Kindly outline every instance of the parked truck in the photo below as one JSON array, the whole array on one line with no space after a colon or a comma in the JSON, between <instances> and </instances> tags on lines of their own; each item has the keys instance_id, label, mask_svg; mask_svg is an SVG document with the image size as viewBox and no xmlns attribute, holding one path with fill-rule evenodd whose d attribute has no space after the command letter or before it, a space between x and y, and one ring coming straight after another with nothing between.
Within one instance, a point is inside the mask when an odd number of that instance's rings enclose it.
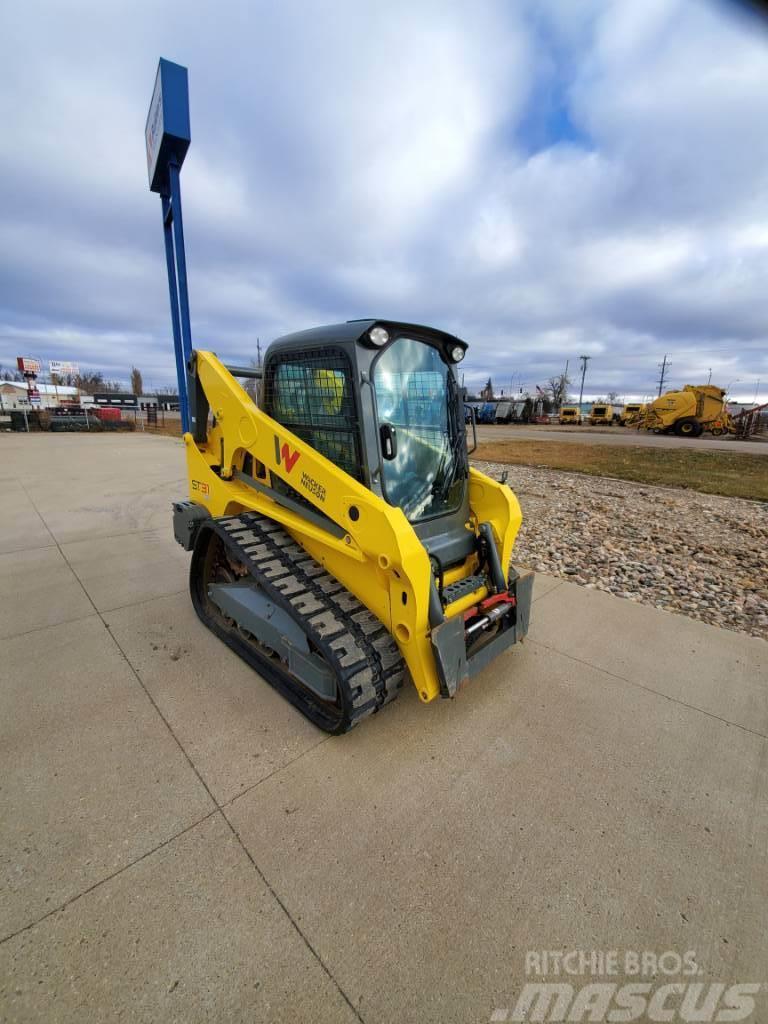
<instances>
[{"instance_id":1,"label":"parked truck","mask_svg":"<svg viewBox=\"0 0 768 1024\"><path fill-rule=\"evenodd\" d=\"M494 422L497 423L508 424L513 420L513 403L509 401L501 401L496 404Z\"/></svg>"},{"instance_id":2,"label":"parked truck","mask_svg":"<svg viewBox=\"0 0 768 1024\"><path fill-rule=\"evenodd\" d=\"M477 412L477 423L486 425L495 423L496 409L496 404L493 402L483 402L480 406Z\"/></svg>"}]
</instances>

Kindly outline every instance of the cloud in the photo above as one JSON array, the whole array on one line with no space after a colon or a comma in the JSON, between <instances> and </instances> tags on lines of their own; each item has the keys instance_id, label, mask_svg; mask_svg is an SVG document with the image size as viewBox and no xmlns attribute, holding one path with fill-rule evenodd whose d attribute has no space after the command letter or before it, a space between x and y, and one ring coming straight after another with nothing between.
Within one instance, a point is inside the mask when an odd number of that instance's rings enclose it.
<instances>
[{"instance_id":1,"label":"cloud","mask_svg":"<svg viewBox=\"0 0 768 1024\"><path fill-rule=\"evenodd\" d=\"M171 383L174 373L159 203L147 190L142 133L158 54L189 65L193 142L182 174L194 339L236 361L248 360L256 345L288 330L370 314L435 324L469 340L466 379L540 383L586 352L592 389L648 393L663 353L671 353L674 385L698 379L703 372L768 382L763 291L768 259L768 137L758 129L768 114L768 28L714 0L594 0L580 5L437 2L360 5L349 0L157 5L83 1L58 7L35 2L3 10L0 169L0 362L8 364L27 346L45 358L72 358L126 380L132 363L142 367L147 385Z\"/></svg>"}]
</instances>

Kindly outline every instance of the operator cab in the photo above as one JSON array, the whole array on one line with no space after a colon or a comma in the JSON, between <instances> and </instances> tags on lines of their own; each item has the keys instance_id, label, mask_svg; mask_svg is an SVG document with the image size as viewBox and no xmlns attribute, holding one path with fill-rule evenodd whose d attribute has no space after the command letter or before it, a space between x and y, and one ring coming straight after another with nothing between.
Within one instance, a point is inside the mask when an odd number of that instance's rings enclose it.
<instances>
[{"instance_id":1,"label":"operator cab","mask_svg":"<svg viewBox=\"0 0 768 1024\"><path fill-rule=\"evenodd\" d=\"M268 349L264 367L263 405L267 413L361 483L404 512L429 552L443 568L464 560L474 547L474 535L464 527L469 514L467 479L469 472L464 412L454 366L464 357L467 344L450 334L424 326L380 320L361 320L304 331L277 339Z\"/></svg>"}]
</instances>

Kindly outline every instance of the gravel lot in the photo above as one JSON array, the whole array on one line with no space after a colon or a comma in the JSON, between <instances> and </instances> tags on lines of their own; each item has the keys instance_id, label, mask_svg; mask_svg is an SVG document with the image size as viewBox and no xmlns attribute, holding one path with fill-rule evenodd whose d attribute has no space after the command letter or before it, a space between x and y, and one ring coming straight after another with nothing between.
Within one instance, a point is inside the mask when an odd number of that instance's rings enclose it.
<instances>
[{"instance_id":1,"label":"gravel lot","mask_svg":"<svg viewBox=\"0 0 768 1024\"><path fill-rule=\"evenodd\" d=\"M478 462L476 467L496 478L506 468L509 482L520 500L525 519L513 555L516 563L625 598L683 614L725 628L768 639L768 506L762 503L534 467Z\"/></svg>"}]
</instances>

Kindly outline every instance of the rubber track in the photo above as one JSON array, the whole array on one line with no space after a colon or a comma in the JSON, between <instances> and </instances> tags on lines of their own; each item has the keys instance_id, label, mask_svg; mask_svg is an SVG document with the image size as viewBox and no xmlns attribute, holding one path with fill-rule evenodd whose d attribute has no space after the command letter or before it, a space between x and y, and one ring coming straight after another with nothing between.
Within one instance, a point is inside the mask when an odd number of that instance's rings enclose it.
<instances>
[{"instance_id":1,"label":"rubber track","mask_svg":"<svg viewBox=\"0 0 768 1024\"><path fill-rule=\"evenodd\" d=\"M318 717L317 708L321 703L309 695L303 700L294 683L286 692L286 680L268 679L315 723L331 732L345 732L396 698L405 676L405 664L395 642L386 628L363 604L317 562L275 521L255 513L243 513L237 516L214 519L206 532L214 531L223 541L231 559L247 567L252 578L274 602L290 613L335 672L338 684L346 696L344 716L332 729ZM288 674L273 662L271 670L279 676Z\"/></svg>"}]
</instances>

